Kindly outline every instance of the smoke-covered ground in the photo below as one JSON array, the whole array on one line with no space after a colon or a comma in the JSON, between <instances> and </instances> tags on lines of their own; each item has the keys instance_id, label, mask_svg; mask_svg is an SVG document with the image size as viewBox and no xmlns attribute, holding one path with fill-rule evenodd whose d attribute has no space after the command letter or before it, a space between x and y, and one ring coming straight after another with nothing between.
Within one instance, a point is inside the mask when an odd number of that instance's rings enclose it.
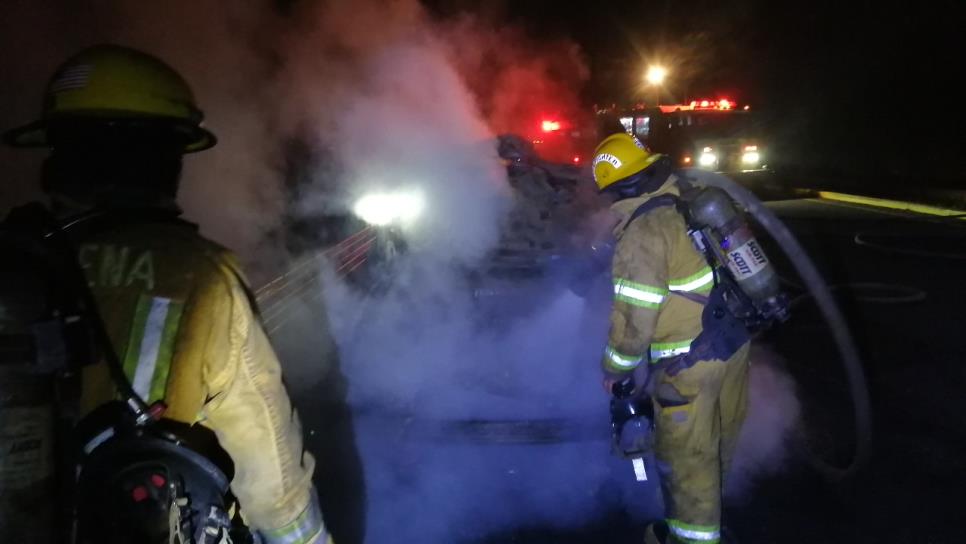
<instances>
[{"instance_id":1,"label":"smoke-covered ground","mask_svg":"<svg viewBox=\"0 0 966 544\"><path fill-rule=\"evenodd\" d=\"M329 276L325 295L342 365L348 381L366 487L366 542L417 541L428 542L497 542L518 530L538 528L551 531L576 530L616 514L639 524L660 517L663 508L657 480L637 484L630 464L610 454L608 400L600 387L599 357L605 341L610 300L606 278L597 278L584 299L555 282L538 281L493 306L476 304L457 269L426 271L422 255L411 255L400 267L395 288L379 297L365 297ZM785 460L787 440L797 421L798 407L791 379L781 370L781 361L765 349L754 349L751 379L750 409L727 492L730 498L739 499L757 477L778 469ZM504 323L500 313L514 316Z\"/></svg>"}]
</instances>

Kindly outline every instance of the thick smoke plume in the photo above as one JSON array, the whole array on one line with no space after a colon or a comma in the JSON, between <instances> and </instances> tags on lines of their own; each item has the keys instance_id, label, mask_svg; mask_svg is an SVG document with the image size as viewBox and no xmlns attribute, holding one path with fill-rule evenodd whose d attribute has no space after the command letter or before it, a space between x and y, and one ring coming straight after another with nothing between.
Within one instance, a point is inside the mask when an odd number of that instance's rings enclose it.
<instances>
[{"instance_id":1,"label":"thick smoke plume","mask_svg":"<svg viewBox=\"0 0 966 544\"><path fill-rule=\"evenodd\" d=\"M521 28L496 25L472 16L464 16L445 24L443 36L448 48L448 52L468 88L472 91L489 126L496 134L509 133L530 136L537 132L543 119L555 119L563 122L568 130L587 130L593 123L591 108L581 100L580 92L591 75L580 48L571 41L559 39L544 39L539 41L527 36Z\"/></svg>"}]
</instances>

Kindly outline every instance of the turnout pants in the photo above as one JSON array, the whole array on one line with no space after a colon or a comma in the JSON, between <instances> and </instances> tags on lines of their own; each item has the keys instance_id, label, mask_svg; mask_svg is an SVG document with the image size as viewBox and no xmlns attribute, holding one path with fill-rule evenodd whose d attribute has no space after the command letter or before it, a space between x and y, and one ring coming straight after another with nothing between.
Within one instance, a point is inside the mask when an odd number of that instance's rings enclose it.
<instances>
[{"instance_id":1,"label":"turnout pants","mask_svg":"<svg viewBox=\"0 0 966 544\"><path fill-rule=\"evenodd\" d=\"M724 476L730 464L740 429L746 413L749 354L749 344L745 343L728 361L715 360L702 361L674 376L660 373L654 393L656 433L655 451L662 483L670 542L693 544L718 543L720 539L721 496Z\"/></svg>"}]
</instances>

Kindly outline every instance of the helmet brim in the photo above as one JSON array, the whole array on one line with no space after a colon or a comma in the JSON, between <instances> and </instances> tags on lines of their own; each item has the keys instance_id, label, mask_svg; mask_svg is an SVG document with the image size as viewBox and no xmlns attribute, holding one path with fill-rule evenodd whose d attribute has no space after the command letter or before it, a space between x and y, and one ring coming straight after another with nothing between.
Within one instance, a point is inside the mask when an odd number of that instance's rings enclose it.
<instances>
[{"instance_id":1,"label":"helmet brim","mask_svg":"<svg viewBox=\"0 0 966 544\"><path fill-rule=\"evenodd\" d=\"M47 120L38 120L23 126L8 130L2 136L3 143L9 146L19 148L31 148L50 147L47 135ZM213 133L201 126L183 125L177 127L187 135L187 142L184 148L184 153L193 153L213 148L217 143L217 138Z\"/></svg>"},{"instance_id":2,"label":"helmet brim","mask_svg":"<svg viewBox=\"0 0 966 544\"><path fill-rule=\"evenodd\" d=\"M213 147L217 144L217 137L211 132L204 128L199 126L200 127L192 127L192 137L189 141L190 143L185 146L184 153L193 153L209 149Z\"/></svg>"},{"instance_id":3,"label":"helmet brim","mask_svg":"<svg viewBox=\"0 0 966 544\"><path fill-rule=\"evenodd\" d=\"M24 148L43 147L47 147L46 128L46 123L43 121L36 121L26 125L9 130L4 133L2 139L4 144L13 147Z\"/></svg>"}]
</instances>

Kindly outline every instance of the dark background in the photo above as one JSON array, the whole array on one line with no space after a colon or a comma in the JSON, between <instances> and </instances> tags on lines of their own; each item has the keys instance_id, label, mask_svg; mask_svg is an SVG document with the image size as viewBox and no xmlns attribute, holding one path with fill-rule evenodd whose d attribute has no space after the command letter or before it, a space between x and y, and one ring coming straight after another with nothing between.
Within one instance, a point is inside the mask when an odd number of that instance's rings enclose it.
<instances>
[{"instance_id":1,"label":"dark background","mask_svg":"<svg viewBox=\"0 0 966 544\"><path fill-rule=\"evenodd\" d=\"M721 95L753 105L771 129L773 159L781 169L807 175L860 179L865 183L896 183L966 190L966 161L961 112L966 106L966 87L962 82L966 3L953 0L910 2L841 1L837 2L777 2L769 0L710 1L626 0L578 4L554 1L424 0L433 13L443 16L469 11L523 26L534 36L573 39L583 48L592 78L581 92L587 105L642 99L641 77L648 62L659 61L671 70L662 102Z\"/></svg>"}]
</instances>

